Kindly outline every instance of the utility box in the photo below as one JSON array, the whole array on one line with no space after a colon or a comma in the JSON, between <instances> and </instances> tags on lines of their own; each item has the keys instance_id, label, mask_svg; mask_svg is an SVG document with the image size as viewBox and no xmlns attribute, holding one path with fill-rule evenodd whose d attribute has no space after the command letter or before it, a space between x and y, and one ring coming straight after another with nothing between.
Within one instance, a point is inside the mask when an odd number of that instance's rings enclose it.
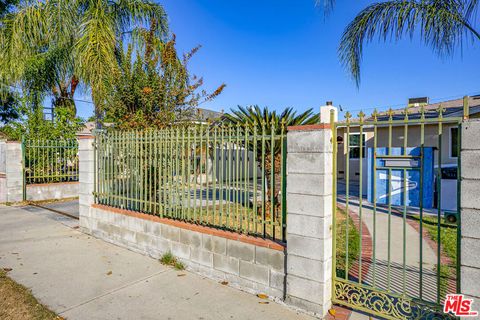
<instances>
[{"instance_id":1,"label":"utility box","mask_svg":"<svg viewBox=\"0 0 480 320\"><path fill-rule=\"evenodd\" d=\"M457 210L457 165L444 165L441 169L441 198L440 202L442 211L452 211L456 212ZM438 196L437 183L435 183L436 199Z\"/></svg>"},{"instance_id":2,"label":"utility box","mask_svg":"<svg viewBox=\"0 0 480 320\"><path fill-rule=\"evenodd\" d=\"M427 147L423 147L423 157L421 154L421 148L407 148L404 155L404 148L391 148L390 153L387 147L376 148L376 168L374 168L374 148L368 148L368 180L367 197L369 202L386 205L390 204L394 206L403 206L406 201L406 206L419 207L421 203L424 208L433 208L434 192L433 188L434 182L434 158L433 148ZM376 194L374 194L374 186L376 190ZM422 195L423 201L420 200Z\"/></svg>"}]
</instances>

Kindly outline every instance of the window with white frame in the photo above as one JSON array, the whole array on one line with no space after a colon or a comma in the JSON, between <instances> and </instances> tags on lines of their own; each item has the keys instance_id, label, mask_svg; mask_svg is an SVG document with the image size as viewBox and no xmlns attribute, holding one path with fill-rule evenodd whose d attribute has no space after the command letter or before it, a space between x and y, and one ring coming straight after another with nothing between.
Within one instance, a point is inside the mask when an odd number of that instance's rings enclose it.
<instances>
[{"instance_id":1,"label":"window with white frame","mask_svg":"<svg viewBox=\"0 0 480 320\"><path fill-rule=\"evenodd\" d=\"M350 133L349 138L349 158L352 159L360 159L360 133ZM366 158L366 136L364 132L362 135L361 143L362 149L362 158Z\"/></svg>"},{"instance_id":2,"label":"window with white frame","mask_svg":"<svg viewBox=\"0 0 480 320\"><path fill-rule=\"evenodd\" d=\"M451 128L450 129L450 157L453 158L457 158L458 156L458 127L453 127Z\"/></svg>"}]
</instances>

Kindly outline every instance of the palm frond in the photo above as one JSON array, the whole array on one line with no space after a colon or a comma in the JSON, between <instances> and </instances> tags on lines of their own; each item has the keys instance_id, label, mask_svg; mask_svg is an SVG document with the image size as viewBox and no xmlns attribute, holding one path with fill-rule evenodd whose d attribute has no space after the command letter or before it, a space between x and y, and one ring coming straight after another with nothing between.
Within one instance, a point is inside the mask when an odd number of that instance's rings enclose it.
<instances>
[{"instance_id":1,"label":"palm frond","mask_svg":"<svg viewBox=\"0 0 480 320\"><path fill-rule=\"evenodd\" d=\"M223 119L226 123L247 125L247 126L252 127L256 126L259 131L262 131L264 127L267 133L271 132L273 127L276 133L280 133L285 127L289 126L311 124L318 122L318 114L314 114L312 109L309 109L297 115L293 108L285 108L279 116L275 110L271 110L267 107L261 108L257 105L247 107L239 106L223 116Z\"/></svg>"},{"instance_id":2,"label":"palm frond","mask_svg":"<svg viewBox=\"0 0 480 320\"><path fill-rule=\"evenodd\" d=\"M325 13L325 14L329 14L333 9L335 5L336 1L337 0L316 0L315 4L317 5L315 6L322 6Z\"/></svg>"},{"instance_id":3,"label":"palm frond","mask_svg":"<svg viewBox=\"0 0 480 320\"><path fill-rule=\"evenodd\" d=\"M155 21L156 25L155 32L158 37L163 38L168 35L168 29L167 16L162 6L154 2L147 0L118 0L113 8L114 8L114 13L116 17L118 31L121 33L129 33L134 29L142 26L147 27L151 21Z\"/></svg>"},{"instance_id":4,"label":"palm frond","mask_svg":"<svg viewBox=\"0 0 480 320\"><path fill-rule=\"evenodd\" d=\"M107 3L101 0L95 0L89 8L85 12L80 29L81 36L75 45L74 54L77 60L76 68L76 72L83 79L91 85L94 103L101 108L104 103L101 97L106 97L108 85L111 76L114 76L118 65L114 54L117 42L115 26L116 22L113 16L107 6Z\"/></svg>"},{"instance_id":5,"label":"palm frond","mask_svg":"<svg viewBox=\"0 0 480 320\"><path fill-rule=\"evenodd\" d=\"M480 34L471 26L469 21L465 19L463 2L456 0L424 0L420 1L410 0L395 0L372 4L361 11L347 27L343 34L339 48L340 60L352 75L358 86L360 82L360 67L363 49L363 45L377 37L385 41L391 38L398 40L404 36L413 37L416 31L420 31L422 40L434 50L438 55L451 55L470 35L480 40ZM471 6L476 7L477 0L472 0Z\"/></svg>"},{"instance_id":6,"label":"palm frond","mask_svg":"<svg viewBox=\"0 0 480 320\"><path fill-rule=\"evenodd\" d=\"M465 17L467 20L472 18L475 19L476 17L477 12L479 4L479 1L477 0L469 0L466 6Z\"/></svg>"}]
</instances>

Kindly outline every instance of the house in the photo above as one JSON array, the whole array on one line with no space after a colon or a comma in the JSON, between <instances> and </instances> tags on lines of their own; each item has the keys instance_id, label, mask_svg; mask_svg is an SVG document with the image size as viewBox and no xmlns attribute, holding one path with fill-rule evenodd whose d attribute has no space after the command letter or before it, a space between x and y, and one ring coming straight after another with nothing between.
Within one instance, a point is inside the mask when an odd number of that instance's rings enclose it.
<instances>
[{"instance_id":1,"label":"house","mask_svg":"<svg viewBox=\"0 0 480 320\"><path fill-rule=\"evenodd\" d=\"M371 124L374 120L373 116L365 116L365 121L371 123L362 126L363 139L360 147L360 128L358 124L350 124L348 131L345 119L338 127L337 132L338 153L337 158L337 176L339 180L346 180L347 170L346 166L348 160L348 181L353 185L359 185L360 176L362 176L362 195L366 196L369 188L368 169L369 164L368 157L374 146L374 128ZM466 116L473 118L480 118L480 95L430 104L427 98L410 99L408 106L408 120L421 119L423 109L425 119L434 119L439 117L439 107L442 106L443 111L442 115L447 122L449 118L462 118ZM438 122L424 125L424 147L432 149L434 167L438 169L439 151L441 145L441 168L456 168L458 159L458 123L443 123L442 132L440 136ZM391 148L403 148L405 141L405 123L401 120L405 120L405 108L392 110L392 120L397 121L392 123ZM376 119L383 124L377 125L377 148L387 148L389 144L389 125L385 124L391 116L388 112L379 112ZM407 148L421 147L421 125L412 123L407 126ZM358 123L359 118L350 120L351 123ZM349 147L347 151L347 138ZM438 143L441 136L441 144ZM359 160L362 153L362 161Z\"/></svg>"}]
</instances>

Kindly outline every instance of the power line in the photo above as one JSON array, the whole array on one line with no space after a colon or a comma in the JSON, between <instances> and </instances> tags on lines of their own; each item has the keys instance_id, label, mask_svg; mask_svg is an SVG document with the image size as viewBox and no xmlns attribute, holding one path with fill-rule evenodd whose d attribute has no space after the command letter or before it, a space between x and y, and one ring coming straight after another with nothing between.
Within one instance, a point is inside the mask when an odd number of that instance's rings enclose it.
<instances>
[{"instance_id":1,"label":"power line","mask_svg":"<svg viewBox=\"0 0 480 320\"><path fill-rule=\"evenodd\" d=\"M430 105L432 102L435 103L442 102L450 100L460 99L464 97L465 96L472 96L479 95L480 91L474 91L476 92L472 92L465 94L460 94L448 96L434 98L430 98ZM398 103L400 104L395 104L378 107L373 107L361 108L351 109L344 107L345 111L353 112L357 112L377 109L378 110L383 110L391 108L405 107L407 103Z\"/></svg>"}]
</instances>

